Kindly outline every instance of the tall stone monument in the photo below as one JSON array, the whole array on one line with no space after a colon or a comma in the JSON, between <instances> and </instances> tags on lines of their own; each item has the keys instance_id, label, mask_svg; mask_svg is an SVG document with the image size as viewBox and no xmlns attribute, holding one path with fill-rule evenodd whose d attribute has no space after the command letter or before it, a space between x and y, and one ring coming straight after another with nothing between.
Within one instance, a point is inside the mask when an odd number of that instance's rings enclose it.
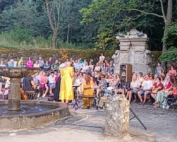
<instances>
[{"instance_id":1,"label":"tall stone monument","mask_svg":"<svg viewBox=\"0 0 177 142\"><path fill-rule=\"evenodd\" d=\"M148 39L147 35L143 33L136 30L137 29L133 29L125 35L122 34L117 36L116 38L120 41L120 50L117 50L113 56L112 57L114 61L115 65L114 73L119 73L120 71L120 65L123 64L131 64L132 66L132 71L137 73L139 72L143 72L144 74L150 72L150 69L149 64L151 60L148 54L151 51L147 50L147 43Z\"/></svg>"}]
</instances>

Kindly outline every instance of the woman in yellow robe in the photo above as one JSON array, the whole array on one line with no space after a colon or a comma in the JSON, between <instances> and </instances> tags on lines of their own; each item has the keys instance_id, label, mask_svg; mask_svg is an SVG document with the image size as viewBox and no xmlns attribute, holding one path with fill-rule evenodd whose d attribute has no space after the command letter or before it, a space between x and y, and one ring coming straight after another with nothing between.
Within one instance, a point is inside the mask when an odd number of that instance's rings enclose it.
<instances>
[{"instance_id":1,"label":"woman in yellow robe","mask_svg":"<svg viewBox=\"0 0 177 142\"><path fill-rule=\"evenodd\" d=\"M69 100L73 100L74 99L74 95L72 85L72 79L74 72L72 67L70 67L70 62L67 62L65 67L64 68L60 70L61 76L60 95L59 93L60 98L59 98L62 102L63 104L64 102L64 100L67 105Z\"/></svg>"},{"instance_id":2,"label":"woman in yellow robe","mask_svg":"<svg viewBox=\"0 0 177 142\"><path fill-rule=\"evenodd\" d=\"M83 96L88 96L88 98L84 98L82 99L83 105L83 109L86 109L91 108L92 104L93 104L94 94L94 89L92 88L93 84L93 81L92 81L90 76L87 74L86 74L84 79L83 88L83 94L82 92Z\"/></svg>"}]
</instances>

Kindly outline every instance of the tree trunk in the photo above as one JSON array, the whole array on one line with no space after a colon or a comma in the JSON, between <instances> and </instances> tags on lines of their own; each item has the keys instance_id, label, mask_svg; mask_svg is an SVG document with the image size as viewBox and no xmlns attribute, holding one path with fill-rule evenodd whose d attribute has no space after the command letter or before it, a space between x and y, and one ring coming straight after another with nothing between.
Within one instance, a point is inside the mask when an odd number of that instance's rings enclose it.
<instances>
[{"instance_id":1,"label":"tree trunk","mask_svg":"<svg viewBox=\"0 0 177 142\"><path fill-rule=\"evenodd\" d=\"M45 0L47 13L50 25L53 32L52 44L52 48L55 49L57 46L57 30L54 25L52 19L51 13L50 12L48 0Z\"/></svg>"},{"instance_id":2,"label":"tree trunk","mask_svg":"<svg viewBox=\"0 0 177 142\"><path fill-rule=\"evenodd\" d=\"M57 30L54 30L53 32L52 43L52 47L54 50L57 46Z\"/></svg>"},{"instance_id":3,"label":"tree trunk","mask_svg":"<svg viewBox=\"0 0 177 142\"><path fill-rule=\"evenodd\" d=\"M167 15L166 16L165 27L163 37L164 38L166 34L166 29L171 22L172 20L172 15L173 1L172 0L168 0ZM167 51L167 46L164 40L163 42L163 47L162 51L163 53ZM162 65L165 71L167 71L167 62L163 62Z\"/></svg>"},{"instance_id":4,"label":"tree trunk","mask_svg":"<svg viewBox=\"0 0 177 142\"><path fill-rule=\"evenodd\" d=\"M171 23L172 19L172 12L173 4L172 0L168 0L167 14L166 17L165 26L164 33L163 37L165 37L166 31L167 26ZM162 51L165 52L167 51L167 47L165 41L163 41L163 47Z\"/></svg>"},{"instance_id":5,"label":"tree trunk","mask_svg":"<svg viewBox=\"0 0 177 142\"><path fill-rule=\"evenodd\" d=\"M67 43L69 43L69 39L70 29L70 24L68 24L68 28L67 35Z\"/></svg>"}]
</instances>

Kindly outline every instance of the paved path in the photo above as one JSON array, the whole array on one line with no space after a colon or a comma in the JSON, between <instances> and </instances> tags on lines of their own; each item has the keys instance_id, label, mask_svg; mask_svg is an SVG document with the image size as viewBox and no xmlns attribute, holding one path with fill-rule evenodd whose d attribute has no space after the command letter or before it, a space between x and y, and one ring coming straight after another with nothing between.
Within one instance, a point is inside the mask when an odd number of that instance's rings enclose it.
<instances>
[{"instance_id":1,"label":"paved path","mask_svg":"<svg viewBox=\"0 0 177 142\"><path fill-rule=\"evenodd\" d=\"M6 133L0 133L0 142L58 142L114 142L121 142L124 140L118 138L106 137L103 135L105 111L99 111L99 112L94 109L86 110L79 109L76 111L70 108L70 110L73 116L68 118L49 125L49 126L34 130L28 130L14 131ZM154 109L152 106L147 105L141 106L137 104L130 105L135 112L146 126L149 130L145 130L136 119L130 120L130 132L133 139L131 142L177 142L177 111L171 110Z\"/></svg>"}]
</instances>

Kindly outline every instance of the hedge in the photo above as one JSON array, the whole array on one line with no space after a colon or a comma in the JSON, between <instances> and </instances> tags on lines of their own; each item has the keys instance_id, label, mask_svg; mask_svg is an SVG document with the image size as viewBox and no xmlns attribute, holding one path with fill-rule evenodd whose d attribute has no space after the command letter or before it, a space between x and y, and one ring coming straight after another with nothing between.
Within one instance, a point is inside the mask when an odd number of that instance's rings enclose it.
<instances>
[{"instance_id":1,"label":"hedge","mask_svg":"<svg viewBox=\"0 0 177 142\"><path fill-rule=\"evenodd\" d=\"M63 49L30 49L12 48L0 48L0 58L3 59L8 60L13 59L18 60L21 56L27 59L27 57L32 57L33 60L38 59L39 55L40 56L45 59L49 59L47 58L52 57L55 59L58 59L62 61L64 61L67 59L71 58L76 59L80 58L90 60L88 59L92 59L96 61L98 60L101 53L103 53L108 60L110 60L115 51L111 50L81 50ZM156 65L159 60L160 55L161 57L162 52L158 51L153 51L149 54L152 59L150 66L153 67Z\"/></svg>"}]
</instances>

